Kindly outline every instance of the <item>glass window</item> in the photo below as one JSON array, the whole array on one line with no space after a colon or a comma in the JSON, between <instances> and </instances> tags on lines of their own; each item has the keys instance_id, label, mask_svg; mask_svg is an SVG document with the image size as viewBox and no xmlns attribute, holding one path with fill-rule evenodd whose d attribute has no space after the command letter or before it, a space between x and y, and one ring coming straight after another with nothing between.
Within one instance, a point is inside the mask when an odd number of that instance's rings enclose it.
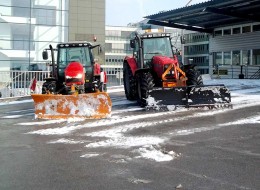
<instances>
[{"instance_id":1,"label":"glass window","mask_svg":"<svg viewBox=\"0 0 260 190\"><path fill-rule=\"evenodd\" d=\"M223 64L227 65L231 65L231 52L224 52L224 55Z\"/></svg>"},{"instance_id":2,"label":"glass window","mask_svg":"<svg viewBox=\"0 0 260 190\"><path fill-rule=\"evenodd\" d=\"M255 65L260 65L260 49L256 49L254 50L253 51L253 57L252 64Z\"/></svg>"},{"instance_id":3,"label":"glass window","mask_svg":"<svg viewBox=\"0 0 260 190\"><path fill-rule=\"evenodd\" d=\"M231 29L224 29L223 31L223 35L231 35Z\"/></svg>"},{"instance_id":4,"label":"glass window","mask_svg":"<svg viewBox=\"0 0 260 190\"><path fill-rule=\"evenodd\" d=\"M252 32L251 31L251 26L246 26L242 27L242 33Z\"/></svg>"},{"instance_id":5,"label":"glass window","mask_svg":"<svg viewBox=\"0 0 260 190\"><path fill-rule=\"evenodd\" d=\"M11 1L9 0L1 0L0 3L0 7L2 5L7 6L11 6Z\"/></svg>"},{"instance_id":6,"label":"glass window","mask_svg":"<svg viewBox=\"0 0 260 190\"><path fill-rule=\"evenodd\" d=\"M250 63L250 50L243 50L242 53L242 65L249 65Z\"/></svg>"},{"instance_id":7,"label":"glass window","mask_svg":"<svg viewBox=\"0 0 260 190\"><path fill-rule=\"evenodd\" d=\"M26 7L30 7L31 1L32 0L10 0L8 1L12 1L12 5L15 6Z\"/></svg>"},{"instance_id":8,"label":"glass window","mask_svg":"<svg viewBox=\"0 0 260 190\"><path fill-rule=\"evenodd\" d=\"M215 52L214 55L214 61L215 65L221 65L222 63L222 52Z\"/></svg>"},{"instance_id":9,"label":"glass window","mask_svg":"<svg viewBox=\"0 0 260 190\"><path fill-rule=\"evenodd\" d=\"M56 12L55 7L50 7L49 5L47 10L46 7L47 6L36 6L35 5L36 9L33 9L33 15L36 19L36 23L38 24L45 25L56 25Z\"/></svg>"},{"instance_id":10,"label":"glass window","mask_svg":"<svg viewBox=\"0 0 260 190\"><path fill-rule=\"evenodd\" d=\"M253 25L253 32L258 31L260 31L260 24L258 25Z\"/></svg>"},{"instance_id":11,"label":"glass window","mask_svg":"<svg viewBox=\"0 0 260 190\"><path fill-rule=\"evenodd\" d=\"M234 28L232 30L233 34L240 34L241 32L241 28L239 27Z\"/></svg>"},{"instance_id":12,"label":"glass window","mask_svg":"<svg viewBox=\"0 0 260 190\"><path fill-rule=\"evenodd\" d=\"M72 47L70 48L60 48L60 53L59 58L60 68L65 68L70 62L75 61L82 63L85 66L89 66L91 65L91 61L89 49L88 47Z\"/></svg>"},{"instance_id":13,"label":"glass window","mask_svg":"<svg viewBox=\"0 0 260 190\"><path fill-rule=\"evenodd\" d=\"M19 17L30 17L31 13L30 8L15 7L13 7L12 10L13 14L12 12L12 16Z\"/></svg>"},{"instance_id":14,"label":"glass window","mask_svg":"<svg viewBox=\"0 0 260 190\"><path fill-rule=\"evenodd\" d=\"M240 52L238 49L237 51L233 51L232 54L232 65L240 65Z\"/></svg>"},{"instance_id":15,"label":"glass window","mask_svg":"<svg viewBox=\"0 0 260 190\"><path fill-rule=\"evenodd\" d=\"M214 32L214 36L222 36L222 30L217 30L215 31Z\"/></svg>"},{"instance_id":16,"label":"glass window","mask_svg":"<svg viewBox=\"0 0 260 190\"><path fill-rule=\"evenodd\" d=\"M157 55L161 55L169 57L173 57L171 43L170 38L148 38L143 40L144 58L145 59L152 59L153 56Z\"/></svg>"}]
</instances>

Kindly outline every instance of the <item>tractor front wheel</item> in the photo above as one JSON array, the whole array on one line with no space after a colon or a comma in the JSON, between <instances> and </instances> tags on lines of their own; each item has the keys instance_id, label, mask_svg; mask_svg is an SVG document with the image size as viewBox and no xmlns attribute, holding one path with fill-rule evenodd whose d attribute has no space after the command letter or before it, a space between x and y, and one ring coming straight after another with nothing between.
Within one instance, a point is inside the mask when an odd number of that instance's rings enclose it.
<instances>
[{"instance_id":1,"label":"tractor front wheel","mask_svg":"<svg viewBox=\"0 0 260 190\"><path fill-rule=\"evenodd\" d=\"M147 106L148 103L147 100L149 93L149 91L153 89L154 85L153 77L151 73L149 72L145 72L147 73L139 73L137 77L138 81L137 82L137 96L138 94L137 100L140 106L143 107Z\"/></svg>"},{"instance_id":2,"label":"tractor front wheel","mask_svg":"<svg viewBox=\"0 0 260 190\"><path fill-rule=\"evenodd\" d=\"M123 66L123 78L125 94L127 99L130 100L136 100L136 81L133 75L130 67L128 63L125 62Z\"/></svg>"},{"instance_id":3,"label":"tractor front wheel","mask_svg":"<svg viewBox=\"0 0 260 190\"><path fill-rule=\"evenodd\" d=\"M186 71L186 77L188 78L187 83L188 86L193 85L203 85L203 81L201 76L199 72L200 71L195 70L197 69L192 68Z\"/></svg>"}]
</instances>

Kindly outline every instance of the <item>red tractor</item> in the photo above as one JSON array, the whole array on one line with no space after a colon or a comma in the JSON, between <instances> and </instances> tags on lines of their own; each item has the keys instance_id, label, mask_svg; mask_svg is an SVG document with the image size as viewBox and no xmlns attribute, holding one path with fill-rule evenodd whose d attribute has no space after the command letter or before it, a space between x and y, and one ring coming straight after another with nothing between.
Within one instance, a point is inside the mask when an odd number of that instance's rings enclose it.
<instances>
[{"instance_id":1,"label":"red tractor","mask_svg":"<svg viewBox=\"0 0 260 190\"><path fill-rule=\"evenodd\" d=\"M58 44L55 50L50 44L49 48L43 51L43 59L48 60L48 50L51 54L51 64L52 66L51 77L45 79L42 88L42 94L31 94L35 104L35 113L37 118L49 119L72 118L76 117L91 118L101 118L106 117L110 114L112 105L109 95L103 91L103 81L101 81L101 72L100 65L95 62L92 50L100 45L93 45L88 42L70 42L66 43ZM57 55L55 60L55 55Z\"/></svg>"},{"instance_id":2,"label":"red tractor","mask_svg":"<svg viewBox=\"0 0 260 190\"><path fill-rule=\"evenodd\" d=\"M125 93L127 100L137 100L141 107L149 106L166 105L187 106L185 107L194 106L207 105L211 106L220 105L229 105L231 101L229 90L223 85L207 86L203 85L202 77L196 69L194 64L184 65L180 64L177 56L173 51L170 34L166 33L150 33L138 34L136 33L134 38L130 40L130 45L133 50L133 56L124 58L123 71L123 76Z\"/></svg>"}]
</instances>

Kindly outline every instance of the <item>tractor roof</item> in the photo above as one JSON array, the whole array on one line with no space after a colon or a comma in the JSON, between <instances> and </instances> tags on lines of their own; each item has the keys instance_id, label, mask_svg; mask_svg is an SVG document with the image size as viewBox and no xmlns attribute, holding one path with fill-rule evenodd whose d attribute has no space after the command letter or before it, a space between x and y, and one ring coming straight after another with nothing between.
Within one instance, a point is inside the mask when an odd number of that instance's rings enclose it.
<instances>
[{"instance_id":1,"label":"tractor roof","mask_svg":"<svg viewBox=\"0 0 260 190\"><path fill-rule=\"evenodd\" d=\"M147 32L149 33L144 33L140 35L140 38L160 38L165 37L169 37L172 35L169 33L155 32Z\"/></svg>"},{"instance_id":2,"label":"tractor roof","mask_svg":"<svg viewBox=\"0 0 260 190\"><path fill-rule=\"evenodd\" d=\"M56 46L60 48L67 47L92 47L92 44L90 42L84 41L72 41L74 42L61 43Z\"/></svg>"}]
</instances>

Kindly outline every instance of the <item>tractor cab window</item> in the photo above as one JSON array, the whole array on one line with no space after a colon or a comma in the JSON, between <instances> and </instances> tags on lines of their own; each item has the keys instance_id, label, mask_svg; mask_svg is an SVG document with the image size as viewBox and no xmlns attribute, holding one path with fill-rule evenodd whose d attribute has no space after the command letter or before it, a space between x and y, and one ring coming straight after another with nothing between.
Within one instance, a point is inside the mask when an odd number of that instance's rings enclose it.
<instances>
[{"instance_id":1,"label":"tractor cab window","mask_svg":"<svg viewBox=\"0 0 260 190\"><path fill-rule=\"evenodd\" d=\"M66 68L68 64L74 61L79 62L85 67L87 66L91 66L90 49L87 47L66 47L64 48L60 48L59 55L58 63L60 68Z\"/></svg>"},{"instance_id":2,"label":"tractor cab window","mask_svg":"<svg viewBox=\"0 0 260 190\"><path fill-rule=\"evenodd\" d=\"M148 62L151 61L152 57L158 55L170 57L173 57L173 55L170 38L169 37L165 37L163 38L148 38L143 40L144 62Z\"/></svg>"}]
</instances>

